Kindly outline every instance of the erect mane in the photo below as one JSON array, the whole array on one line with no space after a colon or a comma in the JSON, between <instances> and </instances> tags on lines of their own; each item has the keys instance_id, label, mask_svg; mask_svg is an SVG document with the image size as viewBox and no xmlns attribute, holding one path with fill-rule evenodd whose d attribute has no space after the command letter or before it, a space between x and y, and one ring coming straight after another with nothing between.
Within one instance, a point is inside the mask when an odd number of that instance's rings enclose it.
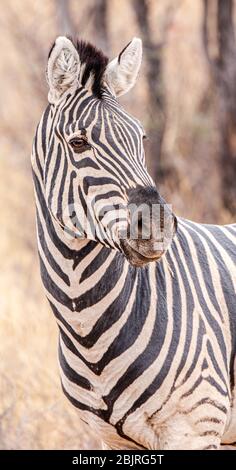
<instances>
[{"instance_id":1,"label":"erect mane","mask_svg":"<svg viewBox=\"0 0 236 470\"><path fill-rule=\"evenodd\" d=\"M73 44L77 50L80 58L81 65L84 65L83 69L83 73L81 78L81 82L82 86L85 86L87 81L92 74L93 78L92 83L92 90L93 94L99 98L103 97L102 96L102 81L105 70L108 63L108 57L99 49L94 46L90 43L82 40L74 40L72 37L68 36L67 37ZM48 58L49 58L55 45L55 41L49 50Z\"/></svg>"},{"instance_id":2,"label":"erect mane","mask_svg":"<svg viewBox=\"0 0 236 470\"><path fill-rule=\"evenodd\" d=\"M96 96L101 98L102 94L102 81L105 70L108 63L108 59L106 55L100 50L88 42L82 40L78 40L75 42L74 40L73 42L79 54L80 60L82 65L85 65L81 79L82 86L85 86L86 83L91 74L93 75L92 93Z\"/></svg>"}]
</instances>

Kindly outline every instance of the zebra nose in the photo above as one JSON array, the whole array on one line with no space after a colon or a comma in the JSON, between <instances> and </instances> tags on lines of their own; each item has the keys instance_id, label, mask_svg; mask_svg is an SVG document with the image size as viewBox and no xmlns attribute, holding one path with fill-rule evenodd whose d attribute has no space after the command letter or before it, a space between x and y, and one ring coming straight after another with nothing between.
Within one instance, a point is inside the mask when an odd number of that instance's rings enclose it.
<instances>
[{"instance_id":1,"label":"zebra nose","mask_svg":"<svg viewBox=\"0 0 236 470\"><path fill-rule=\"evenodd\" d=\"M150 217L149 211L146 211L146 213L142 210L140 211L138 207L134 212L129 212L130 218L129 216L130 222L129 238L134 239L138 239L138 240L142 239L147 240L151 238L152 236L151 218Z\"/></svg>"},{"instance_id":2,"label":"zebra nose","mask_svg":"<svg viewBox=\"0 0 236 470\"><path fill-rule=\"evenodd\" d=\"M148 207L142 206L142 208L138 207L133 211L129 211L129 221L128 238L132 239L141 240L152 240L158 242L162 242L166 239L172 238L176 232L177 226L177 220L173 213L161 206L158 214L154 211L152 212L149 205Z\"/></svg>"}]
</instances>

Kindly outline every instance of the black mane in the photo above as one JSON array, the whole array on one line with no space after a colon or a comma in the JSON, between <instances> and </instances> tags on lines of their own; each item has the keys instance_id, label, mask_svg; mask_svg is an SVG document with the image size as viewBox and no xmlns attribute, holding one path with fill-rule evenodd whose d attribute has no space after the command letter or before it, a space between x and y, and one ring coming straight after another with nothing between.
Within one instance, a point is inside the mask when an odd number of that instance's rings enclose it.
<instances>
[{"instance_id":1,"label":"black mane","mask_svg":"<svg viewBox=\"0 0 236 470\"><path fill-rule=\"evenodd\" d=\"M85 86L87 81L92 73L93 79L92 90L93 94L99 98L103 97L102 96L102 81L105 70L108 63L108 59L106 55L102 51L98 49L90 43L82 40L72 40L74 39L68 36L67 37L73 44L77 50L80 58L81 64L85 64L83 74L81 78L81 82L82 86ZM49 52L48 57L49 58L53 49L56 43L54 42Z\"/></svg>"},{"instance_id":2,"label":"black mane","mask_svg":"<svg viewBox=\"0 0 236 470\"><path fill-rule=\"evenodd\" d=\"M73 42L79 54L81 64L85 64L85 68L81 79L81 83L84 87L86 83L91 73L92 73L94 78L92 87L92 91L95 96L101 98L102 94L102 80L106 67L108 63L108 59L106 55L100 50L91 44L84 41L80 40L76 42Z\"/></svg>"}]
</instances>

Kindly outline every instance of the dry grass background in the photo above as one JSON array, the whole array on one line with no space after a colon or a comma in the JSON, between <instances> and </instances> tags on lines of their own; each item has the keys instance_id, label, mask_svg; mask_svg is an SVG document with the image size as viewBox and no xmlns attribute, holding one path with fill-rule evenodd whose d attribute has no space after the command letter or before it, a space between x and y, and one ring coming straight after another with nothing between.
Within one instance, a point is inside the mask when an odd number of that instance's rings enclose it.
<instances>
[{"instance_id":1,"label":"dry grass background","mask_svg":"<svg viewBox=\"0 0 236 470\"><path fill-rule=\"evenodd\" d=\"M56 34L59 34L56 9L54 0L39 2L35 0L4 0L1 4L1 58L0 65L1 91L0 128L1 132L0 153L0 197L1 213L0 250L1 267L0 272L0 449L58 449L99 448L100 444L96 439L78 419L77 413L62 395L57 368L57 332L55 323L44 296L39 276L34 219L34 204L30 168L30 150L35 127L45 106L47 90L42 63L46 58L48 49ZM162 191L173 204L177 213L198 220L222 222L230 222L230 217L222 208L219 188L220 178L218 167L218 139L208 72L202 50L200 33L202 14L202 0L167 0L163 2L152 1L152 14L150 18L153 35L158 39L159 30L166 8L174 3L178 6L174 21L169 29L164 50L164 72L167 102L168 123L164 143L164 153L177 175L178 185L169 182L161 187ZM111 0L109 8L110 47L115 54L135 35L139 35L131 3L124 0ZM144 78L145 62L139 82L131 95L123 98L123 104L144 122L147 118L145 103L146 84ZM73 0L73 16L78 19L78 31L87 39L93 39L93 31L91 23L84 24L83 15L89 3L93 5L93 0Z\"/></svg>"}]
</instances>

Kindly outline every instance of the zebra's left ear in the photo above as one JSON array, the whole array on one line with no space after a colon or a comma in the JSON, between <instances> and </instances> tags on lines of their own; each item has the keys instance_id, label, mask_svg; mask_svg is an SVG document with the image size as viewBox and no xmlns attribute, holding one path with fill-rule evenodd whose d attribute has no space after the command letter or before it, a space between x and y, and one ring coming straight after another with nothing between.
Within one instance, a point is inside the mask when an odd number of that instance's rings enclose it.
<instances>
[{"instance_id":1,"label":"zebra's left ear","mask_svg":"<svg viewBox=\"0 0 236 470\"><path fill-rule=\"evenodd\" d=\"M60 36L56 40L49 54L46 75L49 86L48 101L53 104L58 104L62 98L66 97L66 94L71 93L76 90L78 83L80 67L80 60L79 55L72 41L66 37Z\"/></svg>"},{"instance_id":2,"label":"zebra's left ear","mask_svg":"<svg viewBox=\"0 0 236 470\"><path fill-rule=\"evenodd\" d=\"M140 67L142 58L142 43L141 39L135 37L121 52L118 57L117 57L108 64L105 74L105 81L111 90L117 97L122 95L129 91L135 84Z\"/></svg>"}]
</instances>

